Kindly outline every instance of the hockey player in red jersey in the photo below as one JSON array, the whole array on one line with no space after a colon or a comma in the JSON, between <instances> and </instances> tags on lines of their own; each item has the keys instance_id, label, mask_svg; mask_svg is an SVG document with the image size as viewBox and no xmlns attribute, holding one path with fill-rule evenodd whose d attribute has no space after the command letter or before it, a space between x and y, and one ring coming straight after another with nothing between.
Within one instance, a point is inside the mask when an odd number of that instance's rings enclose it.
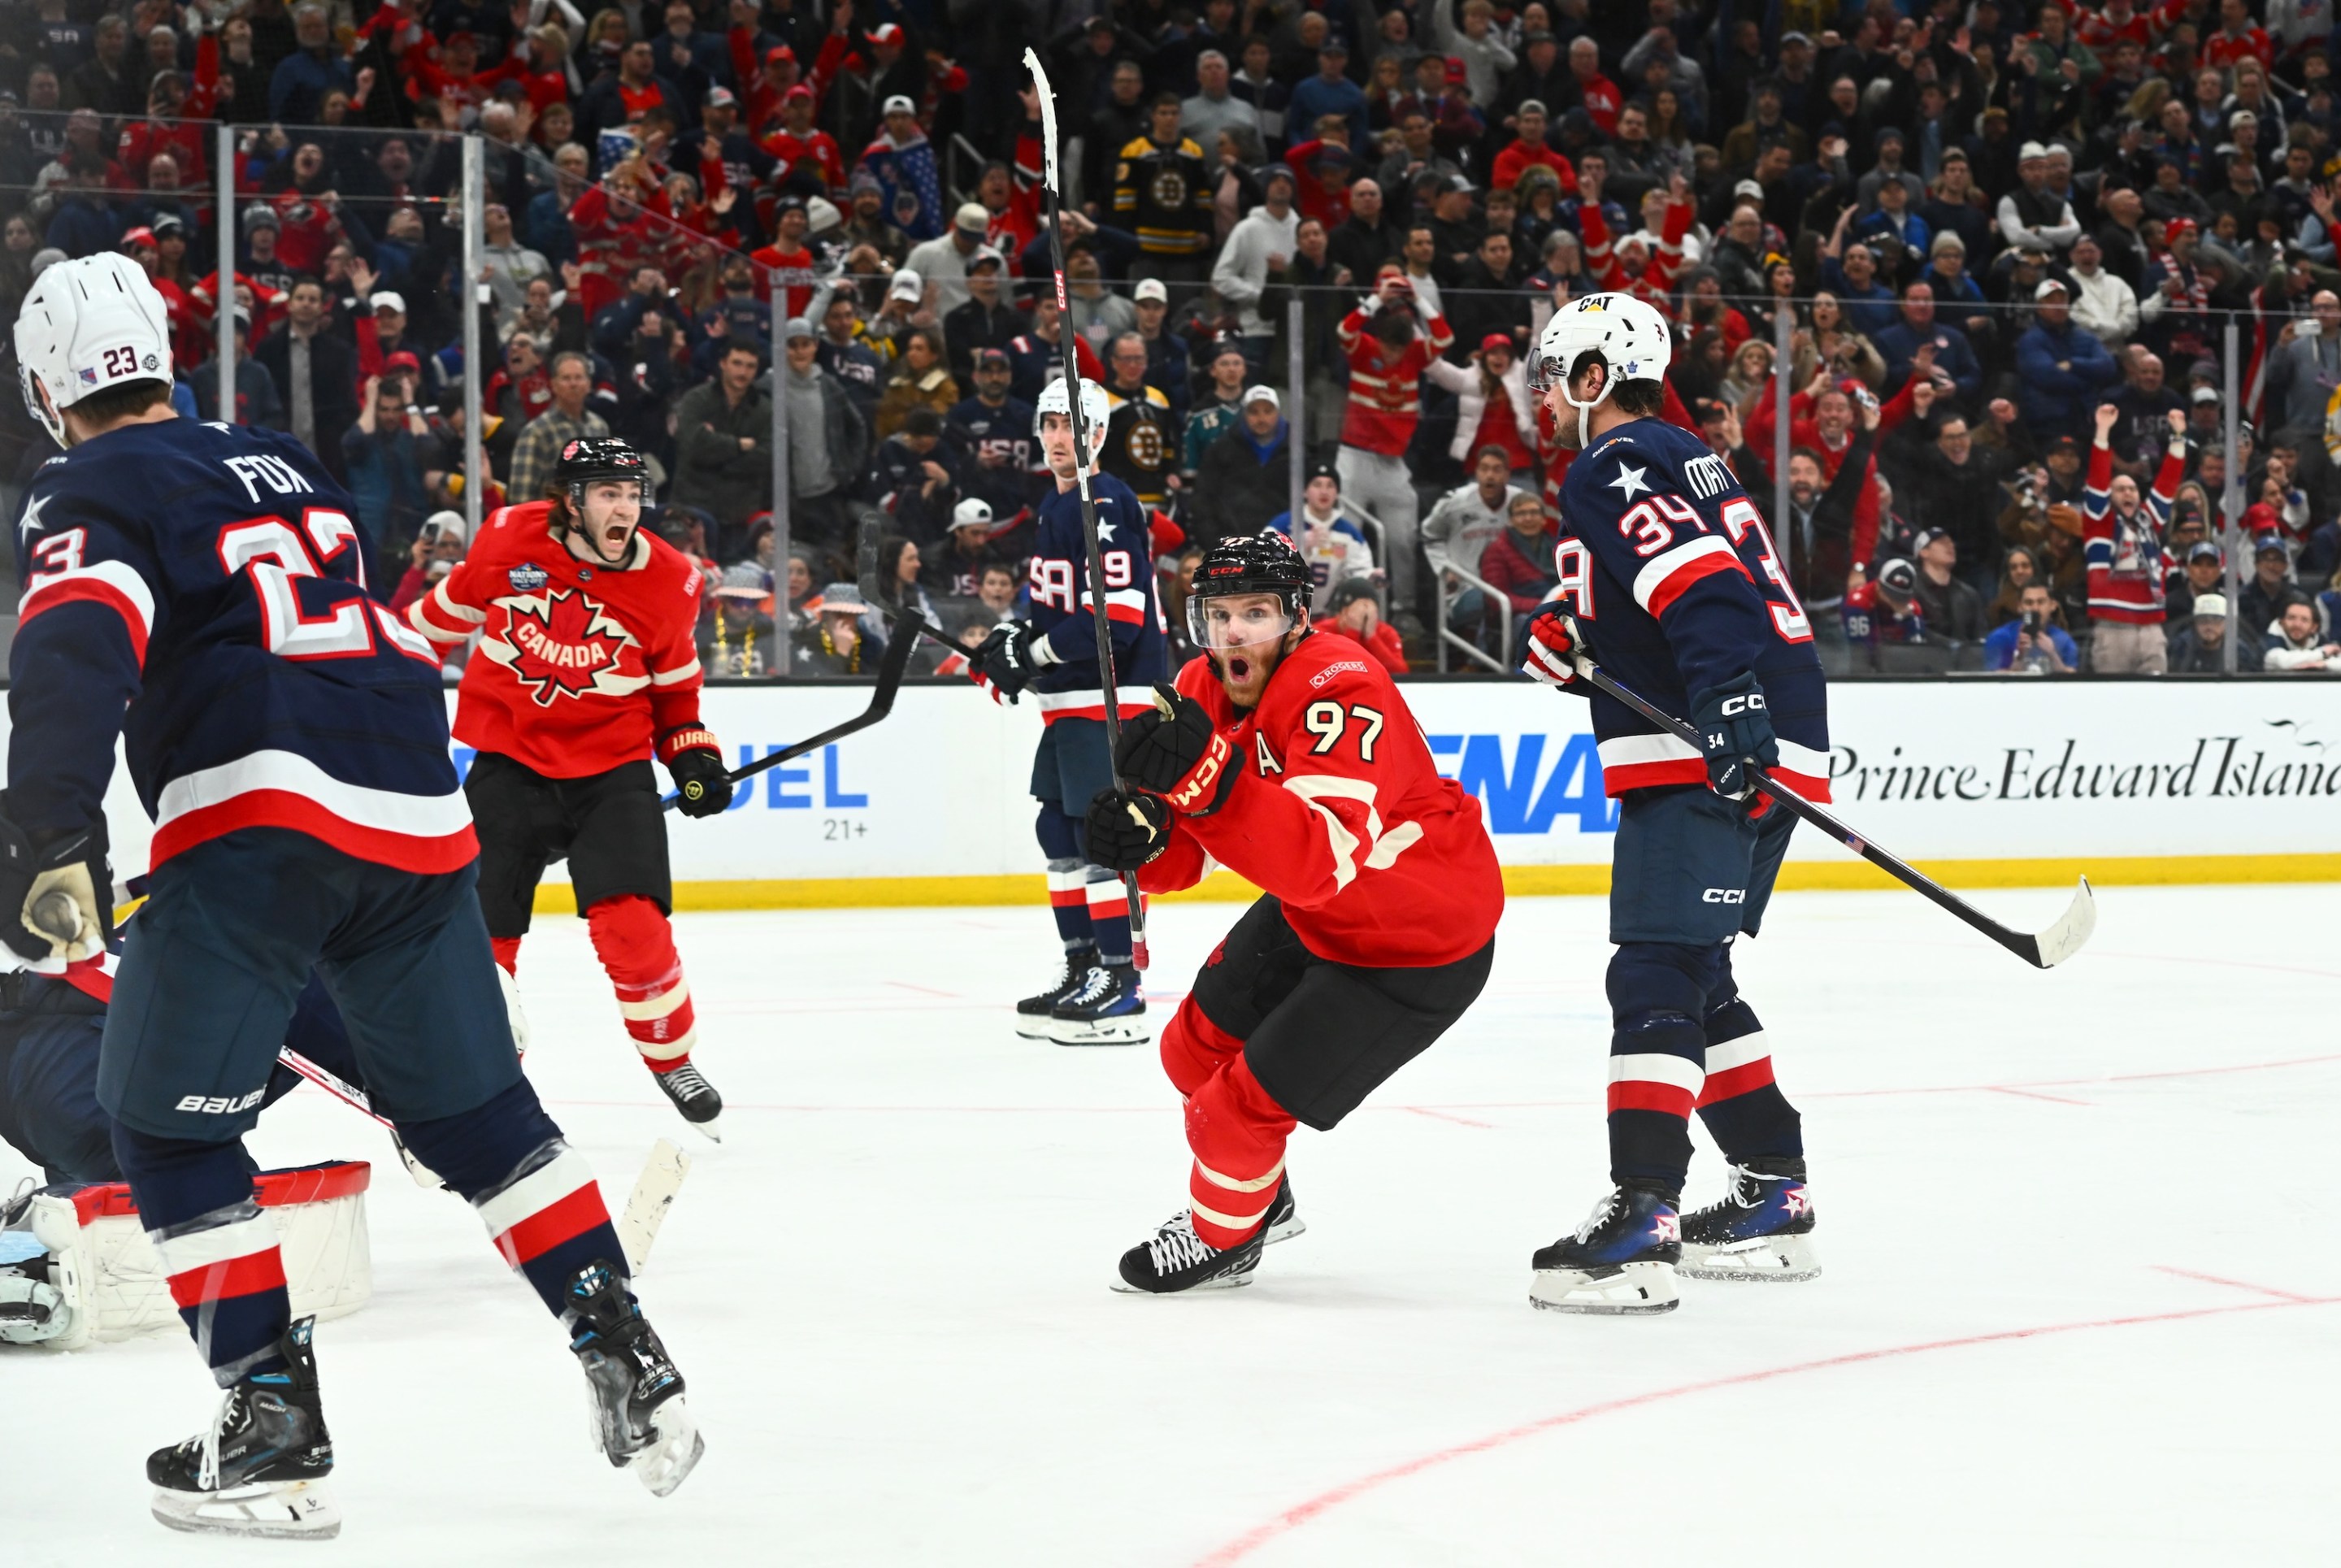
<instances>
[{"instance_id":1,"label":"hockey player in red jersey","mask_svg":"<svg viewBox=\"0 0 2341 1568\"><path fill-rule=\"evenodd\" d=\"M1758 764L1811 800L1828 800L1826 691L1809 626L1755 504L1702 438L1659 418L1672 334L1665 315L1634 296L1605 292L1563 305L1544 330L1529 374L1564 443L1580 449L1563 487L1558 600L1529 621L1528 674L1589 699L1607 792L1621 800L1610 895L1609 1135L1612 1187L1579 1228L1534 1253L1530 1301L1540 1308L1585 1313L1660 1313L1677 1305L1676 1266L1700 1278L1791 1280L1816 1274L1800 1118L1776 1084L1762 1027L1732 977L1731 943L1757 933L1796 819L1757 791L1749 769ZM1688 1215L1680 1213L1695 1110L1733 1167L1723 1201ZM1705 748L1677 738L1582 678L1576 662L1589 654L1619 683L1666 712L1688 714Z\"/></svg>"},{"instance_id":2,"label":"hockey player in red jersey","mask_svg":"<svg viewBox=\"0 0 2341 1568\"><path fill-rule=\"evenodd\" d=\"M1161 1038L1162 1062L1186 1104L1191 1204L1121 1257L1117 1289L1156 1293L1247 1284L1265 1243L1300 1232L1285 1164L1286 1140L1298 1122L1327 1131L1459 1020L1488 978L1504 891L1477 800L1438 773L1421 732L1390 678L1350 639L1312 634L1306 615L1312 574L1289 542L1271 533L1221 540L1196 568L1188 614L1200 650L1149 712L1125 722L1116 764L1127 788L1100 792L1087 812L1088 844L1101 864L1139 873L1141 890L1161 894L1194 885L1216 861L1265 890L1211 954Z\"/></svg>"},{"instance_id":3,"label":"hockey player in red jersey","mask_svg":"<svg viewBox=\"0 0 2341 1568\"><path fill-rule=\"evenodd\" d=\"M615 990L627 1030L658 1084L688 1122L713 1138L722 1099L691 1059L696 1035L692 1004L669 924L672 894L665 829L652 756L665 764L679 787L683 814L703 818L726 810L733 790L716 740L698 716L702 671L694 650L701 577L685 556L638 525L651 492L643 458L623 440L572 441L558 458L550 497L506 507L489 518L466 559L408 610L413 624L436 644L483 636L461 684L454 736L478 752L463 784L481 842L479 894L498 962L513 974L545 865L567 855L578 909Z\"/></svg>"}]
</instances>

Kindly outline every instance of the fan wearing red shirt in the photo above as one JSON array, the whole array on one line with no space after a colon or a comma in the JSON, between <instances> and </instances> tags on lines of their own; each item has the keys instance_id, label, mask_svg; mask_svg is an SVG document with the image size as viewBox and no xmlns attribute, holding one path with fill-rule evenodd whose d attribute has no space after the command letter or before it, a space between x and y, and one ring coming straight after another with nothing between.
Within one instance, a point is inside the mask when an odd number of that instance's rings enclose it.
<instances>
[{"instance_id":1,"label":"fan wearing red shirt","mask_svg":"<svg viewBox=\"0 0 2341 1568\"><path fill-rule=\"evenodd\" d=\"M1175 691L1158 686L1155 710L1125 719L1115 764L1125 788L1100 792L1086 814L1088 853L1100 865L1138 873L1141 891L1165 894L1196 884L1216 861L1265 890L1210 956L1161 1039L1161 1060L1186 1104L1190 1204L1121 1259L1118 1290L1158 1293L1247 1284L1266 1243L1300 1232L1285 1166L1286 1141L1298 1123L1328 1131L1458 1021L1486 984L1504 894L1478 801L1438 772L1421 731L1390 677L1353 641L1312 633L1306 617L1312 574L1288 540L1270 533L1223 538L1196 567L1188 614L1199 655L1180 673Z\"/></svg>"},{"instance_id":2,"label":"fan wearing red shirt","mask_svg":"<svg viewBox=\"0 0 2341 1568\"><path fill-rule=\"evenodd\" d=\"M652 757L664 763L681 791L680 810L692 818L722 814L733 794L717 740L698 716L702 672L695 650L701 575L689 558L638 525L652 491L643 457L624 441L603 437L571 441L558 459L549 498L501 509L484 524L465 559L407 610L411 624L438 645L482 637L461 684L453 734L477 753L463 784L481 845L477 890L497 961L513 974L544 867L566 854L577 903L644 1064L685 1119L712 1138L722 1102L690 1057L696 1031L692 1000L668 922L672 899L665 826Z\"/></svg>"}]
</instances>

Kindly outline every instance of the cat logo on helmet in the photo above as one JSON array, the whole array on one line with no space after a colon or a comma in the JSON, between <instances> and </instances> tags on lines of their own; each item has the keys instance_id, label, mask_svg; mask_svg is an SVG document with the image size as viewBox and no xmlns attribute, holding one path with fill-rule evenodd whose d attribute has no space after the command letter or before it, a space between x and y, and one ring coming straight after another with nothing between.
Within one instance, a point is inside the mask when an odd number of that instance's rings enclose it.
<instances>
[{"instance_id":1,"label":"cat logo on helmet","mask_svg":"<svg viewBox=\"0 0 2341 1568\"><path fill-rule=\"evenodd\" d=\"M1601 295L1585 296L1578 305L1578 308L1580 313L1599 313L1608 310L1607 302Z\"/></svg>"}]
</instances>

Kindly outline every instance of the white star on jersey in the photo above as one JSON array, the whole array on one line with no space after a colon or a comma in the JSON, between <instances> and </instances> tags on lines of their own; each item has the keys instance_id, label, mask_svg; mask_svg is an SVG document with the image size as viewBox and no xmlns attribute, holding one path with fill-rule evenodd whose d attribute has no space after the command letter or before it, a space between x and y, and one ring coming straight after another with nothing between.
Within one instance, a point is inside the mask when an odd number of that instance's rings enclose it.
<instances>
[{"instance_id":1,"label":"white star on jersey","mask_svg":"<svg viewBox=\"0 0 2341 1568\"><path fill-rule=\"evenodd\" d=\"M1643 476L1647 472L1647 465L1639 468L1628 466L1621 462L1617 477L1609 483L1608 487L1621 489L1623 500L1630 501L1638 492L1651 492L1652 488L1644 480Z\"/></svg>"},{"instance_id":2,"label":"white star on jersey","mask_svg":"<svg viewBox=\"0 0 2341 1568\"><path fill-rule=\"evenodd\" d=\"M1113 538L1113 532L1115 525L1109 521L1101 519L1098 527L1098 534L1101 541L1111 542Z\"/></svg>"},{"instance_id":3,"label":"white star on jersey","mask_svg":"<svg viewBox=\"0 0 2341 1568\"><path fill-rule=\"evenodd\" d=\"M28 541L36 533L44 531L45 526L40 514L49 497L43 496L28 500L18 526L21 540Z\"/></svg>"}]
</instances>

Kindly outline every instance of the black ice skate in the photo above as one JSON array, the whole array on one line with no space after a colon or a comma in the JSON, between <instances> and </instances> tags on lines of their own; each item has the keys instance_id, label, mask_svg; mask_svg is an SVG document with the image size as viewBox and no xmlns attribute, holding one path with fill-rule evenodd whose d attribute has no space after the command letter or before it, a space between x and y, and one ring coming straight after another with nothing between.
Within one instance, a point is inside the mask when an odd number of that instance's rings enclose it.
<instances>
[{"instance_id":1,"label":"black ice skate","mask_svg":"<svg viewBox=\"0 0 2341 1568\"><path fill-rule=\"evenodd\" d=\"M653 1076L660 1087L687 1122L712 1141L722 1142L717 1124L723 1105L720 1095L695 1065L686 1061L668 1070L653 1069Z\"/></svg>"},{"instance_id":2,"label":"black ice skate","mask_svg":"<svg viewBox=\"0 0 2341 1568\"><path fill-rule=\"evenodd\" d=\"M1051 1037L1064 1045L1115 1045L1142 1044L1151 1038L1138 971L1131 963L1095 964L1086 971L1080 986L1054 1007L1051 1016Z\"/></svg>"},{"instance_id":3,"label":"black ice skate","mask_svg":"<svg viewBox=\"0 0 2341 1568\"><path fill-rule=\"evenodd\" d=\"M1272 1244L1303 1233L1307 1228L1306 1223L1299 1218L1288 1174L1280 1182L1275 1198L1266 1214L1260 1233L1265 1243Z\"/></svg>"},{"instance_id":4,"label":"black ice skate","mask_svg":"<svg viewBox=\"0 0 2341 1568\"><path fill-rule=\"evenodd\" d=\"M285 1368L245 1376L231 1387L210 1429L148 1457L147 1474L155 1490L150 1506L156 1521L183 1532L259 1537L327 1539L338 1534L342 1518L324 1482L334 1463L331 1442L323 1418L312 1340L313 1318L293 1323L279 1343Z\"/></svg>"},{"instance_id":5,"label":"black ice skate","mask_svg":"<svg viewBox=\"0 0 2341 1568\"><path fill-rule=\"evenodd\" d=\"M1064 968L1058 981L1041 993L1018 1002L1016 1030L1021 1037L1039 1039L1053 1038L1051 1015L1056 1005L1076 993L1087 978L1089 970L1099 964L1099 954L1093 944L1068 950Z\"/></svg>"},{"instance_id":6,"label":"black ice skate","mask_svg":"<svg viewBox=\"0 0 2341 1568\"><path fill-rule=\"evenodd\" d=\"M1152 1240L1129 1250L1119 1262L1120 1278L1111 1288L1128 1293L1172 1293L1189 1291L1234 1288L1249 1284L1259 1263L1265 1239L1266 1226L1231 1249L1217 1249L1202 1240L1193 1230L1190 1213L1182 1211L1160 1227Z\"/></svg>"},{"instance_id":7,"label":"black ice skate","mask_svg":"<svg viewBox=\"0 0 2341 1568\"><path fill-rule=\"evenodd\" d=\"M571 1347L585 1371L593 1403L592 1422L594 1439L613 1467L631 1469L652 1494L664 1497L679 1487L702 1455L704 1445L683 1403L684 1383L632 1294L609 1263L598 1261L581 1271L568 1284L569 1306L562 1315L572 1334Z\"/></svg>"},{"instance_id":8,"label":"black ice skate","mask_svg":"<svg viewBox=\"0 0 2341 1568\"><path fill-rule=\"evenodd\" d=\"M1576 1233L1534 1253L1530 1303L1540 1309L1589 1313L1647 1314L1671 1311L1679 1303L1674 1271L1682 1253L1677 1202L1671 1195L1645 1187L1621 1185L1604 1197Z\"/></svg>"},{"instance_id":9,"label":"black ice skate","mask_svg":"<svg viewBox=\"0 0 2341 1568\"><path fill-rule=\"evenodd\" d=\"M1803 1159L1774 1158L1735 1164L1723 1199L1682 1219L1682 1273L1696 1278L1736 1281L1791 1282L1814 1279L1821 1271L1810 1237L1817 1223L1806 1183L1806 1167Z\"/></svg>"}]
</instances>

